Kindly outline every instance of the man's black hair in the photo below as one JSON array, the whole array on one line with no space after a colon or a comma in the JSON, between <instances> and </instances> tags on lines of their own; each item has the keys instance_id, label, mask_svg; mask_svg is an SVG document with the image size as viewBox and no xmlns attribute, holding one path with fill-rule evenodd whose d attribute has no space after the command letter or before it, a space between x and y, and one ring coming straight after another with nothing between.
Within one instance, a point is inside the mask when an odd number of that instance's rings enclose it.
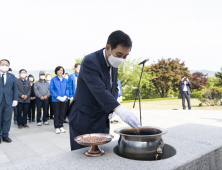
<instances>
[{"instance_id":1,"label":"man's black hair","mask_svg":"<svg viewBox=\"0 0 222 170\"><path fill-rule=\"evenodd\" d=\"M12 71L12 69L10 67L8 71Z\"/></svg>"},{"instance_id":2,"label":"man's black hair","mask_svg":"<svg viewBox=\"0 0 222 170\"><path fill-rule=\"evenodd\" d=\"M82 64L78 63L77 63L73 66L76 68L80 65Z\"/></svg>"},{"instance_id":3,"label":"man's black hair","mask_svg":"<svg viewBox=\"0 0 222 170\"><path fill-rule=\"evenodd\" d=\"M1 62L2 61L7 61L9 64L10 66L10 64L9 60L5 59L4 59L0 60L0 64Z\"/></svg>"},{"instance_id":4,"label":"man's black hair","mask_svg":"<svg viewBox=\"0 0 222 170\"><path fill-rule=\"evenodd\" d=\"M107 42L107 44L109 44L110 45L112 50L116 48L119 45L123 45L121 46L132 48L132 42L129 36L122 31L118 30L113 32L109 35Z\"/></svg>"},{"instance_id":5,"label":"man's black hair","mask_svg":"<svg viewBox=\"0 0 222 170\"><path fill-rule=\"evenodd\" d=\"M187 75L185 75L181 78L187 77Z\"/></svg>"},{"instance_id":6,"label":"man's black hair","mask_svg":"<svg viewBox=\"0 0 222 170\"><path fill-rule=\"evenodd\" d=\"M63 76L65 72L65 71L63 67L61 66L59 66L55 68L55 73L57 76L57 71L59 71L62 67L63 71Z\"/></svg>"},{"instance_id":7,"label":"man's black hair","mask_svg":"<svg viewBox=\"0 0 222 170\"><path fill-rule=\"evenodd\" d=\"M24 69L22 69L18 72L21 73L22 71L26 71L26 73L28 72Z\"/></svg>"}]
</instances>

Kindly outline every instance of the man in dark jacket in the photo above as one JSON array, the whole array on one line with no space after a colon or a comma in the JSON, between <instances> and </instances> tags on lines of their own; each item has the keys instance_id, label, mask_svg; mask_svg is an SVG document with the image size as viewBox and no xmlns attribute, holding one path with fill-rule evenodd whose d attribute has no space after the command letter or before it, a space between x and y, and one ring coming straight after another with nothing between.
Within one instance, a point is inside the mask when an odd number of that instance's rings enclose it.
<instances>
[{"instance_id":1,"label":"man in dark jacket","mask_svg":"<svg viewBox=\"0 0 222 170\"><path fill-rule=\"evenodd\" d=\"M30 97L31 89L30 83L29 81L25 79L27 72L25 69L21 69L19 72L19 76L21 77L16 80L18 89L18 99L17 114L17 118L18 128L21 129L22 127L26 128L30 127L27 124L27 119L28 109L30 101Z\"/></svg>"},{"instance_id":2,"label":"man in dark jacket","mask_svg":"<svg viewBox=\"0 0 222 170\"><path fill-rule=\"evenodd\" d=\"M16 106L18 102L18 91L16 81L16 79L14 75L8 72L10 63L8 60L4 59L3 58L0 62L0 74L1 78L0 83L0 144L2 139L6 142L10 142L12 141L9 137L9 133L11 125L12 113L12 108Z\"/></svg>"},{"instance_id":3,"label":"man in dark jacket","mask_svg":"<svg viewBox=\"0 0 222 170\"><path fill-rule=\"evenodd\" d=\"M183 76L181 82L180 80L179 85L181 85L180 92L178 93L180 93L182 98L182 102L183 110L186 110L185 102L185 98L187 99L188 107L189 110L191 110L190 98L191 90L190 92L190 87L192 84L190 83L188 78L186 77L188 76Z\"/></svg>"},{"instance_id":4,"label":"man in dark jacket","mask_svg":"<svg viewBox=\"0 0 222 170\"><path fill-rule=\"evenodd\" d=\"M105 49L104 48L98 51L88 55L84 58L81 64L81 69L79 73L77 83L77 87L74 98L67 111L69 116L70 138L71 146L71 150L79 149L85 146L77 144L74 140L76 136L84 134L97 133L109 133L109 120L112 116L113 112L120 116L121 119L132 127L137 128L141 125L138 119L132 112L127 110L122 106L121 106L117 100L118 95L117 80L117 71L119 66L124 62L128 55L131 49L132 45L132 41L128 35L121 31L116 31L111 33L108 39Z\"/></svg>"}]
</instances>

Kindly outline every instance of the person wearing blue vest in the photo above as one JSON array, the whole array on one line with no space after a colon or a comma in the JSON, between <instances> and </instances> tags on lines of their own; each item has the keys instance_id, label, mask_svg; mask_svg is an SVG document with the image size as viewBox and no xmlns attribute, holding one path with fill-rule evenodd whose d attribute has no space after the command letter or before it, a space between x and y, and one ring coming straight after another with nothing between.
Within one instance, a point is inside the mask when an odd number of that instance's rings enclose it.
<instances>
[{"instance_id":1,"label":"person wearing blue vest","mask_svg":"<svg viewBox=\"0 0 222 170\"><path fill-rule=\"evenodd\" d=\"M2 139L6 142L10 142L12 141L9 137L8 138L11 125L12 113L12 108L18 105L18 90L15 76L12 74L8 72L10 63L8 60L4 59L3 58L0 62L0 74L1 78L0 83L0 144Z\"/></svg>"},{"instance_id":2,"label":"person wearing blue vest","mask_svg":"<svg viewBox=\"0 0 222 170\"><path fill-rule=\"evenodd\" d=\"M75 93L77 86L77 80L80 69L80 65L81 65L80 63L76 63L74 67L75 67L75 72L69 76L68 81L69 88L69 92L70 100L72 101L75 94Z\"/></svg>"},{"instance_id":3,"label":"person wearing blue vest","mask_svg":"<svg viewBox=\"0 0 222 170\"><path fill-rule=\"evenodd\" d=\"M54 117L54 126L56 134L59 134L60 132L64 133L66 132L64 128L63 127L63 123L67 100L69 97L69 90L68 83L67 79L62 76L65 72L64 68L60 66L59 66L55 68L55 73L57 76L51 79L50 86L50 92L52 95L52 102Z\"/></svg>"}]
</instances>

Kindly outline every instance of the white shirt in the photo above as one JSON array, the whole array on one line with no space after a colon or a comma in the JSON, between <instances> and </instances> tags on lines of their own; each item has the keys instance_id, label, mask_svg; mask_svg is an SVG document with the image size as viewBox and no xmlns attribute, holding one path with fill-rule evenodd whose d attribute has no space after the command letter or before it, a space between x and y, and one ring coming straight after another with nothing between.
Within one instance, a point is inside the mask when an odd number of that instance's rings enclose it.
<instances>
[{"instance_id":1,"label":"white shirt","mask_svg":"<svg viewBox=\"0 0 222 170\"><path fill-rule=\"evenodd\" d=\"M107 64L107 67L110 67L109 74L110 72L110 84L112 88L112 68L108 63L105 56L105 50L104 48L103 52L105 60Z\"/></svg>"},{"instance_id":2,"label":"white shirt","mask_svg":"<svg viewBox=\"0 0 222 170\"><path fill-rule=\"evenodd\" d=\"M6 77L7 72L5 73L4 73L0 71L1 75L1 79L2 78L2 74L4 74L4 86L6 83L7 75Z\"/></svg>"},{"instance_id":3,"label":"white shirt","mask_svg":"<svg viewBox=\"0 0 222 170\"><path fill-rule=\"evenodd\" d=\"M183 91L188 91L187 88L187 83L188 85L187 81L184 81L184 87Z\"/></svg>"}]
</instances>

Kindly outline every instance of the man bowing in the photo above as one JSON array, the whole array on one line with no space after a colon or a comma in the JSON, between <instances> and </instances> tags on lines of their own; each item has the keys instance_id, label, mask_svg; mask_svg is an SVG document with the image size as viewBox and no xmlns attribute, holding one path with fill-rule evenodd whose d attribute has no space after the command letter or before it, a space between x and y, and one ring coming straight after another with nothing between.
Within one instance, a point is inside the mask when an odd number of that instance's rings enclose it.
<instances>
[{"instance_id":1,"label":"man bowing","mask_svg":"<svg viewBox=\"0 0 222 170\"><path fill-rule=\"evenodd\" d=\"M81 69L78 78L77 83L77 87L74 98L67 111L69 116L70 138L71 146L71 150L79 149L85 147L78 144L73 140L76 136L84 134L97 133L109 133L109 118L111 118L113 112L119 115L122 120L134 128L138 128L140 125L138 118L130 111L126 110L123 106L121 106L117 100L118 95L117 80L117 71L119 66L124 62L132 48L132 41L128 35L121 31L116 31L111 33L108 39L106 46L102 49L86 56L83 60L81 64Z\"/></svg>"},{"instance_id":2,"label":"man bowing","mask_svg":"<svg viewBox=\"0 0 222 170\"><path fill-rule=\"evenodd\" d=\"M0 62L0 73L1 77L0 86L0 144L2 140L6 142L11 142L11 140L9 137L9 133L11 124L12 114L12 108L16 106L18 102L18 91L16 81L16 79L14 75L8 72L10 64L9 60L3 59Z\"/></svg>"}]
</instances>

